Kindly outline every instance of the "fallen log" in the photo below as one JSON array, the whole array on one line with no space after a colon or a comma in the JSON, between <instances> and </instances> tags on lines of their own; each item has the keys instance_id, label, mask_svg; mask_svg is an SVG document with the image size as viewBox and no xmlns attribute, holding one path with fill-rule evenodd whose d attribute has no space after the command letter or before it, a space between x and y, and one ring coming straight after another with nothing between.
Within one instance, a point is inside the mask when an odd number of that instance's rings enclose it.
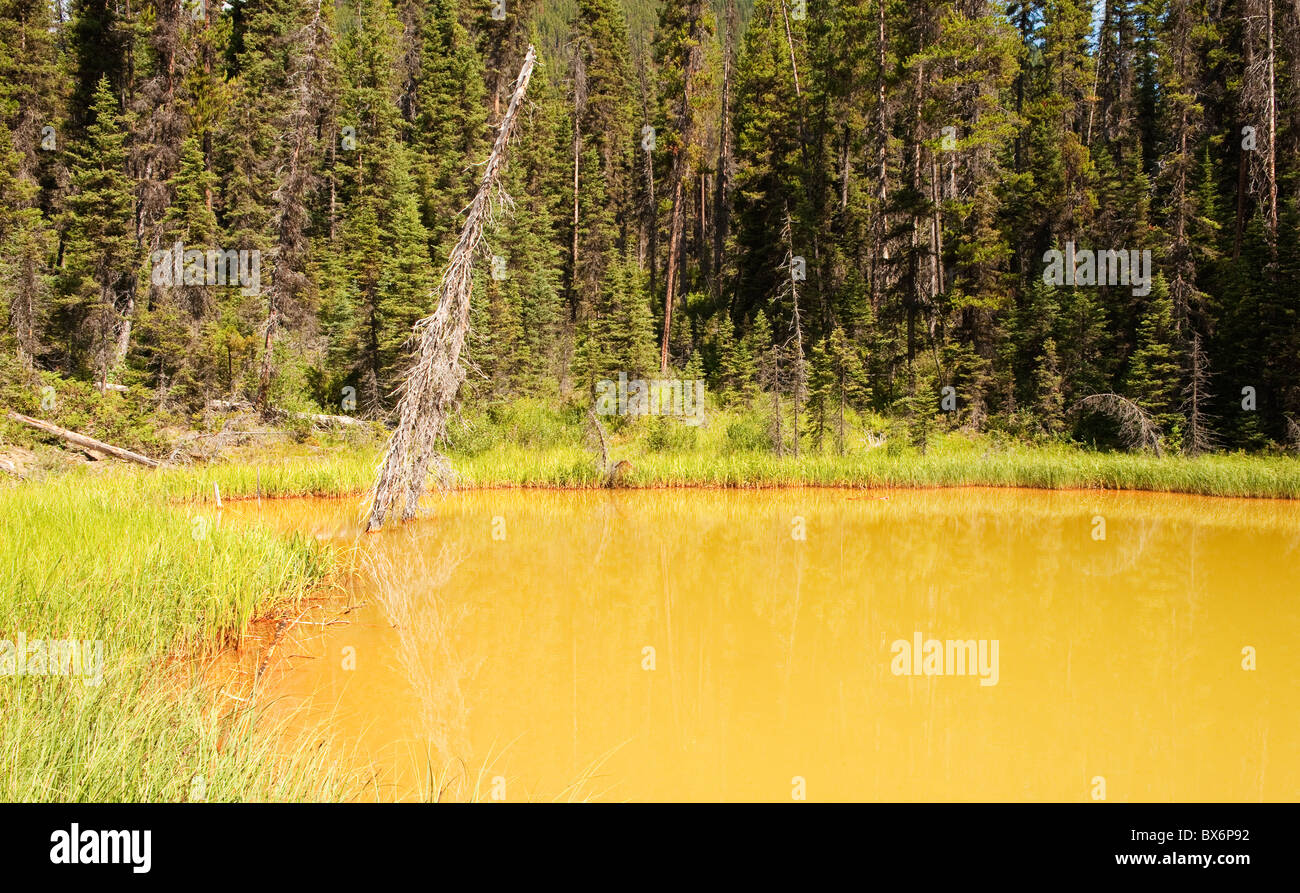
<instances>
[{"instance_id":1,"label":"fallen log","mask_svg":"<svg viewBox=\"0 0 1300 893\"><path fill-rule=\"evenodd\" d=\"M11 420L59 438L82 449L94 450L125 461L129 461L153 468L158 467L160 463L148 457L60 427L51 423L29 417L9 410L7 416Z\"/></svg>"},{"instance_id":2,"label":"fallen log","mask_svg":"<svg viewBox=\"0 0 1300 893\"><path fill-rule=\"evenodd\" d=\"M351 427L361 424L360 420L348 416L305 413L290 413L291 417L306 419L319 427Z\"/></svg>"},{"instance_id":3,"label":"fallen log","mask_svg":"<svg viewBox=\"0 0 1300 893\"><path fill-rule=\"evenodd\" d=\"M271 408L267 413L273 417L285 417L309 420L316 427L350 427L360 425L361 420L348 416L313 413L290 412ZM252 404L245 401L234 401L213 399L208 401L207 406L209 410L223 413L252 412L256 409Z\"/></svg>"},{"instance_id":4,"label":"fallen log","mask_svg":"<svg viewBox=\"0 0 1300 893\"><path fill-rule=\"evenodd\" d=\"M212 399L207 402L207 409L217 412L250 412L254 411L253 405L246 401L235 401L216 399Z\"/></svg>"}]
</instances>

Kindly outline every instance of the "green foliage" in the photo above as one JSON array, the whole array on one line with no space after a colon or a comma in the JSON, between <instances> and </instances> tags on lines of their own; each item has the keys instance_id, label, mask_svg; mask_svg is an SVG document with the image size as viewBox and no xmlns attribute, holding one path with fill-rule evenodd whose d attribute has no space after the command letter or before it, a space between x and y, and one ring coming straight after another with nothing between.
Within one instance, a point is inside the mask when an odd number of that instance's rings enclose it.
<instances>
[{"instance_id":1,"label":"green foliage","mask_svg":"<svg viewBox=\"0 0 1300 893\"><path fill-rule=\"evenodd\" d=\"M1172 307L1164 277L1157 277L1152 287L1138 332L1138 347L1131 358L1127 378L1127 391L1137 404L1152 416L1172 448L1177 448L1181 441L1181 431L1184 421L1180 408L1182 400L1181 385L1183 372L1180 361L1181 347L1177 343L1172 317Z\"/></svg>"},{"instance_id":2,"label":"green foliage","mask_svg":"<svg viewBox=\"0 0 1300 893\"><path fill-rule=\"evenodd\" d=\"M94 374L103 380L122 358L116 340L133 304L140 250L133 236L134 205L131 182L127 174L127 124L106 78L101 79L95 91L91 119L80 147L73 150L70 190L64 222L64 265L59 277L56 316L69 333L71 369Z\"/></svg>"},{"instance_id":3,"label":"green foliage","mask_svg":"<svg viewBox=\"0 0 1300 893\"><path fill-rule=\"evenodd\" d=\"M944 427L1012 432L1021 437L1097 439L1096 423L1071 414L1081 398L1109 392L1132 395L1176 441L1189 416L1190 345L1200 343L1213 380L1197 419L1226 448L1279 448L1300 412L1300 219L1291 188L1300 176L1291 18L1281 16L1271 42L1247 7L1117 0L1098 12L1081 0L1018 0L1007 5L833 0L796 19L791 3L599 0L511 4L499 23L478 3L365 0L340 6L287 0L219 7L200 20L155 6L73 5L65 22L40 0L0 0L0 311L15 368L140 386L161 414L198 414L213 397L337 408L353 393L357 413L387 420L409 363L411 326L434 311L440 272L457 237L526 45L540 46L539 61L511 143L503 188L475 267L465 404L484 410L522 397L577 402L600 377L656 375L670 262L675 292L669 359L706 378L720 406L760 413L776 450L809 442L844 450L861 413L895 415L919 447ZM262 251L263 291L151 280L154 250L183 246ZM1163 295L1140 296L1130 283L1046 284L1046 251L1151 251ZM1247 147L1231 122L1251 121L1261 137L1272 114L1276 145ZM961 405L952 417L933 410L942 387L954 387ZM1240 388L1256 388L1258 410L1240 409ZM1275 79L1262 78L1271 44Z\"/></svg>"}]
</instances>

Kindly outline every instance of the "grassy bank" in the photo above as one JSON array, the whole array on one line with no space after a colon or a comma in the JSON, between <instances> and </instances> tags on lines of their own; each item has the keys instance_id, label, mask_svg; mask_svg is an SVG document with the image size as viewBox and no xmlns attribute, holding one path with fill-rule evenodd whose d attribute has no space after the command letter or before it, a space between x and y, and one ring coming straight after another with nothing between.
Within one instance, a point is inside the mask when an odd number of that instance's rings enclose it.
<instances>
[{"instance_id":1,"label":"grassy bank","mask_svg":"<svg viewBox=\"0 0 1300 893\"><path fill-rule=\"evenodd\" d=\"M288 799L331 797L338 791L339 776L307 751L289 756L279 755L256 709L216 694L203 676L215 646L238 634L253 616L290 605L323 580L332 560L326 550L306 538L282 538L260 529L215 526L210 518L161 501L130 474L74 475L0 491L0 639L91 642L78 674L39 674L33 652L27 674L18 675L16 654L9 652L11 675L0 677L0 800L85 801Z\"/></svg>"},{"instance_id":2,"label":"grassy bank","mask_svg":"<svg viewBox=\"0 0 1300 893\"><path fill-rule=\"evenodd\" d=\"M1032 445L958 433L933 436L924 451L911 446L858 448L841 455L829 451L779 456L768 450L732 444L724 430L690 432L690 439L668 443L638 428L611 437L610 462L627 460L631 467L619 482L630 487L777 487L781 486L924 487L974 486L1155 491L1229 497L1300 498L1300 458L1283 455L1212 454L1194 457L1094 451L1059 443ZM224 498L362 494L370 484L381 454L381 443L319 449L299 445L240 457L231 462L154 472L119 468L114 474L134 477L141 492L169 501L212 502L215 482ZM458 485L466 487L599 487L605 484L596 454L580 428L563 428L546 439L521 439L507 428L472 444L454 442L449 452Z\"/></svg>"},{"instance_id":3,"label":"grassy bank","mask_svg":"<svg viewBox=\"0 0 1300 893\"><path fill-rule=\"evenodd\" d=\"M1212 456L1193 458L1094 453L1063 447L1020 447L991 452L963 447L918 454L889 455L883 451L858 457L811 456L798 458L756 453L709 456L696 453L644 453L633 449L616 455L633 463L623 483L638 487L710 486L743 488L788 486L913 487L985 486L1055 489L1120 489L1236 497L1300 498L1300 461L1283 457ZM466 486L598 486L601 482L591 457L578 450L553 449L539 454L515 447L499 447L483 453L453 460L460 480Z\"/></svg>"},{"instance_id":4,"label":"grassy bank","mask_svg":"<svg viewBox=\"0 0 1300 893\"><path fill-rule=\"evenodd\" d=\"M1096 450L1059 440L1026 441L999 434L933 431L920 448L890 420L870 417L855 418L839 452L828 435L820 446L805 435L800 456L775 454L764 418L748 412L713 410L700 426L651 417L632 424L608 420L609 461L631 463L620 484L635 487L713 486L738 488L788 486L900 487L994 486L1057 489L1121 489L1236 497L1300 498L1300 458L1293 454L1214 453L1199 456ZM342 437L327 433L284 439L254 439L224 452L220 461L178 465L158 472L100 464L115 480L128 478L141 498L190 503L214 501L214 482L224 498L358 495L370 485L384 447L382 426L374 425ZM460 486L598 487L604 484L595 438L580 408L522 399L456 420L447 450ZM65 474L70 462L44 458L42 476Z\"/></svg>"}]
</instances>

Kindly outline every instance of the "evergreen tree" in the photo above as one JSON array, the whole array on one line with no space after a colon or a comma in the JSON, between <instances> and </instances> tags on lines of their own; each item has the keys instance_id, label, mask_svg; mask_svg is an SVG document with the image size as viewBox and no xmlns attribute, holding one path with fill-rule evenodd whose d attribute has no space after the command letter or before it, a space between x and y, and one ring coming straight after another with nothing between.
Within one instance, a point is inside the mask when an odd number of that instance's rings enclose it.
<instances>
[{"instance_id":1,"label":"evergreen tree","mask_svg":"<svg viewBox=\"0 0 1300 893\"><path fill-rule=\"evenodd\" d=\"M1170 445L1176 449L1180 444L1185 421L1180 411L1182 386L1181 352L1173 317L1173 308L1167 284L1161 275L1154 280L1138 332L1137 348L1131 358L1126 380L1126 393L1149 414L1160 427Z\"/></svg>"},{"instance_id":2,"label":"evergreen tree","mask_svg":"<svg viewBox=\"0 0 1300 893\"><path fill-rule=\"evenodd\" d=\"M627 254L633 214L635 154L640 132L636 119L627 25L622 5L614 0L579 0L573 26L572 82L573 128L569 150L572 194L566 279L571 318L582 322L600 299L599 291L607 270Z\"/></svg>"},{"instance_id":3,"label":"evergreen tree","mask_svg":"<svg viewBox=\"0 0 1300 893\"><path fill-rule=\"evenodd\" d=\"M428 6L421 41L421 66L415 88L412 142L414 153L412 168L419 198L422 222L428 232L430 257L436 269L441 269L460 231L460 216L477 184L476 173L487 153L487 118L483 64L469 34L460 21L455 0L437 0Z\"/></svg>"},{"instance_id":4,"label":"evergreen tree","mask_svg":"<svg viewBox=\"0 0 1300 893\"><path fill-rule=\"evenodd\" d=\"M610 266L601 286L599 303L579 328L575 360L575 377L580 389L591 394L596 383L604 379L617 380L620 372L625 372L629 379L650 379L655 377L658 367L652 316L646 299L644 278L633 261L625 259Z\"/></svg>"},{"instance_id":5,"label":"evergreen tree","mask_svg":"<svg viewBox=\"0 0 1300 893\"><path fill-rule=\"evenodd\" d=\"M58 315L61 329L69 334L70 361L74 369L94 375L99 383L107 382L126 354L130 338L140 257L134 231L134 203L126 166L127 125L106 76L99 81L84 141L71 148L70 190L63 222L63 264L58 283Z\"/></svg>"},{"instance_id":6,"label":"evergreen tree","mask_svg":"<svg viewBox=\"0 0 1300 893\"><path fill-rule=\"evenodd\" d=\"M814 348L810 366L809 420L814 443L819 447L827 430L832 431L837 452L842 455L845 451L846 410L862 408L869 396L869 385L865 366L856 346L849 340L842 328L838 327Z\"/></svg>"}]
</instances>

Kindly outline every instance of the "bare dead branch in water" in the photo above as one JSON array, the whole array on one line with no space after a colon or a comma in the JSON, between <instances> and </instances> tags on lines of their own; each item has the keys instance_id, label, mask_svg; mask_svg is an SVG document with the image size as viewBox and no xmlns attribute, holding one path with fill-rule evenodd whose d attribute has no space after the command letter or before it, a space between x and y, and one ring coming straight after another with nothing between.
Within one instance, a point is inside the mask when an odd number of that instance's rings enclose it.
<instances>
[{"instance_id":1,"label":"bare dead branch in water","mask_svg":"<svg viewBox=\"0 0 1300 893\"><path fill-rule=\"evenodd\" d=\"M404 498L403 521L415 516L431 462L444 465L442 481L445 485L445 465L436 451L436 444L445 436L447 416L466 374L460 356L468 330L473 260L495 202L501 202L499 176L505 165L506 149L535 64L535 49L529 45L513 93L460 236L441 278L437 308L433 315L417 322L412 333L419 350L402 387L398 425L392 436L372 490L367 531L379 529Z\"/></svg>"},{"instance_id":2,"label":"bare dead branch in water","mask_svg":"<svg viewBox=\"0 0 1300 893\"><path fill-rule=\"evenodd\" d=\"M1086 411L1098 412L1110 418L1119 425L1120 438L1129 449L1152 449L1158 456L1163 454L1163 444L1159 428L1149 414L1135 403L1117 394L1107 393L1090 395L1080 400L1072 407L1071 412Z\"/></svg>"},{"instance_id":3,"label":"bare dead branch in water","mask_svg":"<svg viewBox=\"0 0 1300 893\"><path fill-rule=\"evenodd\" d=\"M615 463L610 461L607 434L593 406L589 410L589 419L596 434L600 450L598 473L603 486L611 487L624 481L633 468L629 460L621 460Z\"/></svg>"}]
</instances>

